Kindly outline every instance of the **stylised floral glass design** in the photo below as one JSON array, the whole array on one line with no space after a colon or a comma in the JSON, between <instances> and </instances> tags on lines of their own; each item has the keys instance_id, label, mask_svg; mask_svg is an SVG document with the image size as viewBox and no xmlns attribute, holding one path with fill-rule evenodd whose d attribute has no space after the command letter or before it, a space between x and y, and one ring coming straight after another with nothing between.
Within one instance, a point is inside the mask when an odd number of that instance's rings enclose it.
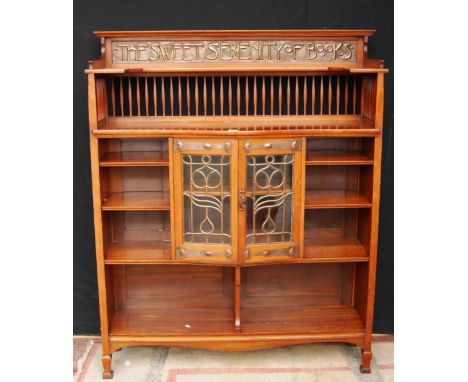
<instances>
[{"instance_id":1,"label":"stylised floral glass design","mask_svg":"<svg viewBox=\"0 0 468 382\"><path fill-rule=\"evenodd\" d=\"M292 229L293 173L294 155L262 155L260 156L250 156L246 157L247 164L246 184L247 206L246 212L247 226L247 244L260 244L292 242Z\"/></svg>"},{"instance_id":2,"label":"stylised floral glass design","mask_svg":"<svg viewBox=\"0 0 468 382\"><path fill-rule=\"evenodd\" d=\"M184 242L189 243L224 244L230 244L231 240L230 231L230 209L231 205L230 182L230 156L214 155L183 155L182 160L183 171L184 225Z\"/></svg>"}]
</instances>

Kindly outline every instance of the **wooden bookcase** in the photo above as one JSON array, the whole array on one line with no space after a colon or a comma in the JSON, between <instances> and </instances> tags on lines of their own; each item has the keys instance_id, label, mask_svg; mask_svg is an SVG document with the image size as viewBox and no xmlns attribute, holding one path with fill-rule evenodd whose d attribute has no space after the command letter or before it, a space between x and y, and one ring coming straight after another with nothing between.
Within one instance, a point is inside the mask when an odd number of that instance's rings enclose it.
<instances>
[{"instance_id":1,"label":"wooden bookcase","mask_svg":"<svg viewBox=\"0 0 468 382\"><path fill-rule=\"evenodd\" d=\"M87 72L95 234L102 338L104 378L112 378L111 353L130 346L176 346L231 351L242 351L316 342L344 342L362 347L362 372L370 372L371 345L378 232L384 84L383 62L367 58L367 39L374 31L363 30L293 31L224 31L96 32L102 43L102 58L91 62Z\"/></svg>"}]
</instances>

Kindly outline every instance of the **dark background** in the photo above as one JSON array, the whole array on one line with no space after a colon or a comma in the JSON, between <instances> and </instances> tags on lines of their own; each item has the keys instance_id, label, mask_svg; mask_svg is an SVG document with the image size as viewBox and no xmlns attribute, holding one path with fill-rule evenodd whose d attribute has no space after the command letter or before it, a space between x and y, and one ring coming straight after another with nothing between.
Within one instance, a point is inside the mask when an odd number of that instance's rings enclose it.
<instances>
[{"instance_id":1,"label":"dark background","mask_svg":"<svg viewBox=\"0 0 468 382\"><path fill-rule=\"evenodd\" d=\"M374 333L394 333L393 281L393 108L393 1L357 0L230 0L132 0L74 0L74 7L74 221L74 334L100 334L93 225L87 104L87 83L84 71L88 61L100 57L100 42L91 32L98 30L156 30L189 29L377 29L376 34L369 39L369 54L371 58L383 59L390 73L386 75L385 89L384 137L383 144L379 252L375 306Z\"/></svg>"}]
</instances>

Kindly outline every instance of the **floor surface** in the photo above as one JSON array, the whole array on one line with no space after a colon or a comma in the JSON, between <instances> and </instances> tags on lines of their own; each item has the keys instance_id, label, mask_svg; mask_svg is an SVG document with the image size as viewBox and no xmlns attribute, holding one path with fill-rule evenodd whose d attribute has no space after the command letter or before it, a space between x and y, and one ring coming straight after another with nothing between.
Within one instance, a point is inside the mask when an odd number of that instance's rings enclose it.
<instances>
[{"instance_id":1,"label":"floor surface","mask_svg":"<svg viewBox=\"0 0 468 382\"><path fill-rule=\"evenodd\" d=\"M158 347L138 348L128 348L113 354L114 382L349 382L353 381L368 382L393 382L393 336L375 335L372 347L373 355L371 375L359 373L360 353L357 347L338 344L317 344L290 346L276 349L248 352L220 352L200 350ZM102 381L101 348L98 337L74 337L74 382L91 382Z\"/></svg>"}]
</instances>

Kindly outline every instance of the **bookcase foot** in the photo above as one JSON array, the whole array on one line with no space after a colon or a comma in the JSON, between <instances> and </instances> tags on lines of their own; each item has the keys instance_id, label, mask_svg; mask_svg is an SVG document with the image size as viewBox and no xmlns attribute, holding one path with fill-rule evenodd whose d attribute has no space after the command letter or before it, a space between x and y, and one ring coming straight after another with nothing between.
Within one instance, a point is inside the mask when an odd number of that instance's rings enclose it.
<instances>
[{"instance_id":1,"label":"bookcase foot","mask_svg":"<svg viewBox=\"0 0 468 382\"><path fill-rule=\"evenodd\" d=\"M372 358L372 352L370 351L364 351L363 349L361 357L362 358L361 363L360 369L361 373L366 374L371 373L370 363Z\"/></svg>"},{"instance_id":2,"label":"bookcase foot","mask_svg":"<svg viewBox=\"0 0 468 382\"><path fill-rule=\"evenodd\" d=\"M111 355L104 355L103 357L102 355L103 373L103 379L112 379L113 377L113 372L111 368L111 364L112 360Z\"/></svg>"}]
</instances>

